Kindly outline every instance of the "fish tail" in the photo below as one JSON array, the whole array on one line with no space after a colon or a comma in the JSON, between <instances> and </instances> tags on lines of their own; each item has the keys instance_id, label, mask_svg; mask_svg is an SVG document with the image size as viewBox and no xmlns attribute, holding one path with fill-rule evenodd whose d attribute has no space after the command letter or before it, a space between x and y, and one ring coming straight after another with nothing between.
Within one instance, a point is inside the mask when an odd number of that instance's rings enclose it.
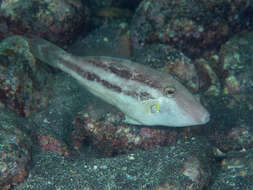
<instances>
[{"instance_id":1,"label":"fish tail","mask_svg":"<svg viewBox=\"0 0 253 190\"><path fill-rule=\"evenodd\" d=\"M61 59L64 58L68 57L71 55L61 48L48 41L38 37L33 37L28 39L29 44L31 53L37 58L43 62L44 62L56 68L59 68L60 62Z\"/></svg>"}]
</instances>

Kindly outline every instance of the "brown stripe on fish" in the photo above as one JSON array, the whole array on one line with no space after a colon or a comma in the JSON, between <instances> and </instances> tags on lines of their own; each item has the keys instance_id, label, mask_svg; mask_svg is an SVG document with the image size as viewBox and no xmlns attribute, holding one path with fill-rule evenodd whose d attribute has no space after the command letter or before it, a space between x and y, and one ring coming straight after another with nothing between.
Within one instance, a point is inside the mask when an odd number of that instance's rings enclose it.
<instances>
[{"instance_id":1,"label":"brown stripe on fish","mask_svg":"<svg viewBox=\"0 0 253 190\"><path fill-rule=\"evenodd\" d=\"M122 90L122 88L103 79L102 79L96 74L89 71L85 71L84 69L77 65L71 63L66 60L62 59L59 59L60 62L65 66L70 69L74 71L80 76L90 81L94 81L99 83L103 86L114 91L118 93L122 93L121 92L134 98L139 98L137 99L143 100L152 99L152 97L149 93L141 91L141 92L132 91L126 90Z\"/></svg>"},{"instance_id":2,"label":"brown stripe on fish","mask_svg":"<svg viewBox=\"0 0 253 190\"><path fill-rule=\"evenodd\" d=\"M132 73L131 73L127 70L123 69L119 69L114 66L110 65L109 64L108 68L110 71L116 75L121 77L125 79L129 79L128 80L132 78Z\"/></svg>"},{"instance_id":3,"label":"brown stripe on fish","mask_svg":"<svg viewBox=\"0 0 253 190\"><path fill-rule=\"evenodd\" d=\"M97 60L86 58L85 61L86 62L99 68L101 68L107 71L109 71L113 73L117 76L125 79L129 79L128 80L132 78L132 73L125 69L121 68L115 68L117 67L112 64L114 63L108 63L110 62L105 63L98 58Z\"/></svg>"},{"instance_id":4,"label":"brown stripe on fish","mask_svg":"<svg viewBox=\"0 0 253 190\"><path fill-rule=\"evenodd\" d=\"M60 59L61 63L63 63L63 65L72 70L76 72L77 74L90 81L95 81L110 89L111 89L117 92L122 92L122 89L118 86L112 84L106 81L101 79L99 76L94 73L92 73L88 71L83 70L82 68L77 65L69 63L69 62L63 59Z\"/></svg>"},{"instance_id":5,"label":"brown stripe on fish","mask_svg":"<svg viewBox=\"0 0 253 190\"><path fill-rule=\"evenodd\" d=\"M107 71L109 71L113 73L117 76L128 80L132 80L138 82L139 82L148 86L156 89L160 89L162 88L159 82L154 80L150 80L147 75L143 75L143 74L127 70L127 68L119 68L117 63L109 62L104 63L104 61L101 61L98 57L97 60L93 59L85 58L85 61L92 65L96 66L97 67L102 68ZM121 67L123 66L121 65L120 65Z\"/></svg>"}]
</instances>

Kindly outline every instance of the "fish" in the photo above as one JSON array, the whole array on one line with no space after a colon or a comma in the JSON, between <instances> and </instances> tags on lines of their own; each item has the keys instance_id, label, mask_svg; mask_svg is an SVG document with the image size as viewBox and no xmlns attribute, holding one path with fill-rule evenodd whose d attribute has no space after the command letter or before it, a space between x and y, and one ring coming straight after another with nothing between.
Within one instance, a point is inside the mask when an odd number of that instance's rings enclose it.
<instances>
[{"instance_id":1,"label":"fish","mask_svg":"<svg viewBox=\"0 0 253 190\"><path fill-rule=\"evenodd\" d=\"M189 90L185 87L175 78L170 74L156 70L142 64L137 63L128 59L124 59L115 57L99 56L79 56L71 54L52 43L40 37L29 37L28 42L31 53L39 60L70 75L74 78L91 93L120 110L125 116L124 122L128 124L135 125L173 127L182 127L206 124L210 118L210 114Z\"/></svg>"}]
</instances>

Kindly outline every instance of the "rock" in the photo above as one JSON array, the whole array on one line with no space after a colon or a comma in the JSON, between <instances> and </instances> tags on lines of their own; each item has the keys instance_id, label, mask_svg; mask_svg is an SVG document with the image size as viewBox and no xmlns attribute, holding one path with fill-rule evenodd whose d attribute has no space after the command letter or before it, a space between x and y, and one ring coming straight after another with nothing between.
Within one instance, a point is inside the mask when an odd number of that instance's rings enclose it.
<instances>
[{"instance_id":1,"label":"rock","mask_svg":"<svg viewBox=\"0 0 253 190\"><path fill-rule=\"evenodd\" d=\"M119 112L117 110L113 111L106 111L102 112L99 110L106 110L106 104L101 108L95 107L91 107L87 110L82 111L77 114L75 119L73 123L76 129L72 133L72 144L76 150L80 150L82 144L90 144L104 154L109 156L132 152L136 150L151 150L157 147L162 146L167 146L172 144L185 138L189 138L191 132L186 130L181 130L173 128L151 128L143 126L138 126L128 125L122 122L124 116Z\"/></svg>"},{"instance_id":2,"label":"rock","mask_svg":"<svg viewBox=\"0 0 253 190\"><path fill-rule=\"evenodd\" d=\"M25 38L18 36L14 36L4 39L0 44L0 60L1 58L0 67L0 107L4 107L13 110L21 116L28 116L46 107L48 104L51 93L52 78L53 78L52 72L47 65L38 64L31 53L30 54L29 46Z\"/></svg>"},{"instance_id":3,"label":"rock","mask_svg":"<svg viewBox=\"0 0 253 190\"><path fill-rule=\"evenodd\" d=\"M87 9L80 0L71 1L65 0L39 1L41 0L19 0L15 1L11 0L5 0L0 5L0 40L6 37L16 35L35 35L43 37L53 42L60 44L66 44L72 41L76 36L79 31L86 28L88 13Z\"/></svg>"},{"instance_id":4,"label":"rock","mask_svg":"<svg viewBox=\"0 0 253 190\"><path fill-rule=\"evenodd\" d=\"M217 69L217 74L219 77L222 84L222 92L221 96L225 101L224 107L235 115L235 118L239 118L248 122L252 122L253 99L252 92L253 94L253 55L253 50L252 46L253 40L253 32L244 32L236 35L225 43L221 47L219 55L220 59L220 63Z\"/></svg>"},{"instance_id":5,"label":"rock","mask_svg":"<svg viewBox=\"0 0 253 190\"><path fill-rule=\"evenodd\" d=\"M251 0L243 0L228 2L227 0L217 1L179 0L181 1L175 0L170 1L162 0L143 0L138 7L132 22L131 38L133 42L133 47L137 49L141 48L147 44L160 43L168 44L178 49L190 57L200 57L202 53L209 49L214 49L218 47L234 34L235 31L241 31L247 27L252 28L253 24L250 20L252 20L252 14L249 14L253 9Z\"/></svg>"},{"instance_id":6,"label":"rock","mask_svg":"<svg viewBox=\"0 0 253 190\"><path fill-rule=\"evenodd\" d=\"M230 95L241 94L245 93L245 94L253 92L253 49L252 45L253 41L253 32L244 32L236 35L225 43L225 44L221 46L220 52L221 62L221 71L222 75L221 77L223 80L224 86L223 93Z\"/></svg>"},{"instance_id":7,"label":"rock","mask_svg":"<svg viewBox=\"0 0 253 190\"><path fill-rule=\"evenodd\" d=\"M40 148L45 151L51 151L63 156L70 156L72 154L67 145L62 141L56 137L50 134L37 134L36 132L36 137L38 141Z\"/></svg>"},{"instance_id":8,"label":"rock","mask_svg":"<svg viewBox=\"0 0 253 190\"><path fill-rule=\"evenodd\" d=\"M0 108L0 189L9 189L12 185L16 185L23 182L28 173L29 163L31 159L31 148L32 142L30 138L27 133L26 128L28 123L14 115Z\"/></svg>"}]
</instances>

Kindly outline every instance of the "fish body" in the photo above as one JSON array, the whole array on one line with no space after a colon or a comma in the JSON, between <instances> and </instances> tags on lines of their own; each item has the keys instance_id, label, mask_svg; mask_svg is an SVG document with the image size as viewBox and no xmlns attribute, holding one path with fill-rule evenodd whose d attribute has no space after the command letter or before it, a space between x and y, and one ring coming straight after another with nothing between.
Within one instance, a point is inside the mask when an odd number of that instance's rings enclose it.
<instances>
[{"instance_id":1,"label":"fish body","mask_svg":"<svg viewBox=\"0 0 253 190\"><path fill-rule=\"evenodd\" d=\"M69 74L78 81L88 90L94 95L115 106L125 114L125 122L131 124L153 126L155 125L173 127L180 127L205 124L209 121L209 113L195 98L186 88L170 75L131 61L130 60L103 56L93 56L81 57L70 54L53 44L41 38L31 38L29 41L31 51L35 57L44 62Z\"/></svg>"}]
</instances>

